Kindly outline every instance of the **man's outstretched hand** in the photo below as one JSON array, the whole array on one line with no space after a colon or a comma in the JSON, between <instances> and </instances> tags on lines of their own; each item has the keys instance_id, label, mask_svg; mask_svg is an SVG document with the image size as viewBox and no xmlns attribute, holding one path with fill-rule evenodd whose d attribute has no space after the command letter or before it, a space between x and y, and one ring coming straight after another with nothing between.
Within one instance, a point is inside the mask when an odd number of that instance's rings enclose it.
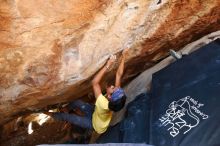
<instances>
[{"instance_id":1,"label":"man's outstretched hand","mask_svg":"<svg viewBox=\"0 0 220 146\"><path fill-rule=\"evenodd\" d=\"M122 53L122 56L125 57L129 54L128 53L129 48L125 48Z\"/></svg>"},{"instance_id":2,"label":"man's outstretched hand","mask_svg":"<svg viewBox=\"0 0 220 146\"><path fill-rule=\"evenodd\" d=\"M115 55L111 55L108 61L107 62L107 66L110 67L116 60L116 56Z\"/></svg>"}]
</instances>

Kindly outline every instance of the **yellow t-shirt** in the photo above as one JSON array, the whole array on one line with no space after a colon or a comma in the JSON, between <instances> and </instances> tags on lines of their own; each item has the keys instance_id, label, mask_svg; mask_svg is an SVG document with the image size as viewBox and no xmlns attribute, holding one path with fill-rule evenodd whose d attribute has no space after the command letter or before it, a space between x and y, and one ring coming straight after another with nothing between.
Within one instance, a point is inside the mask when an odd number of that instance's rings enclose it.
<instances>
[{"instance_id":1,"label":"yellow t-shirt","mask_svg":"<svg viewBox=\"0 0 220 146\"><path fill-rule=\"evenodd\" d=\"M101 94L100 94L97 99L95 105L95 109L93 113L92 120L93 128L94 128L96 132L100 134L105 132L107 129L111 120L112 116L112 112L109 110L108 105L109 101Z\"/></svg>"}]
</instances>

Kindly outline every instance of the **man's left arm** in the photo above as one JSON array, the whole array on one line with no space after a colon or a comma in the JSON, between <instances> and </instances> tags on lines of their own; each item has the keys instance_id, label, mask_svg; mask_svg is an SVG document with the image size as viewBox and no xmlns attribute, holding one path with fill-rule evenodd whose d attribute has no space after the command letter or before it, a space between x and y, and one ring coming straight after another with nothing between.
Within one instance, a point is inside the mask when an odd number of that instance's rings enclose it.
<instances>
[{"instance_id":1,"label":"man's left arm","mask_svg":"<svg viewBox=\"0 0 220 146\"><path fill-rule=\"evenodd\" d=\"M93 90L96 98L98 98L98 97L101 93L101 89L100 82L105 73L109 68L115 61L115 57L113 56L114 57L110 57L105 66L97 73L92 81Z\"/></svg>"}]
</instances>

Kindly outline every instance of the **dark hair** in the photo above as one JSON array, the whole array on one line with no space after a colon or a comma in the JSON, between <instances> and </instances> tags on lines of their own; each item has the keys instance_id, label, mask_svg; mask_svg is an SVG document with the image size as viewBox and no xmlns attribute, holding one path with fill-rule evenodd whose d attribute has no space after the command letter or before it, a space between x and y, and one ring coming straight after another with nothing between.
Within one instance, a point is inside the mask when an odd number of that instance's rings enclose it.
<instances>
[{"instance_id":1,"label":"dark hair","mask_svg":"<svg viewBox=\"0 0 220 146\"><path fill-rule=\"evenodd\" d=\"M125 95L119 99L115 101L111 101L111 99L108 104L108 108L113 111L116 112L120 111L124 106L126 101L126 96Z\"/></svg>"},{"instance_id":2,"label":"dark hair","mask_svg":"<svg viewBox=\"0 0 220 146\"><path fill-rule=\"evenodd\" d=\"M112 85L114 85L114 80L108 80L110 81L106 81L105 84L105 88L110 87Z\"/></svg>"}]
</instances>

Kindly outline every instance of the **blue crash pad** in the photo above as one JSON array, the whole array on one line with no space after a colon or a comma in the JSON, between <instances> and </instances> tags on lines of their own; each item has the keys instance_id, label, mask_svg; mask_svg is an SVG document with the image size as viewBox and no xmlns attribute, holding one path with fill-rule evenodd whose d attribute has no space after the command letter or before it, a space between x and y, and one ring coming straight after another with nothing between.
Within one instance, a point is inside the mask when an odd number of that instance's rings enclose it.
<instances>
[{"instance_id":1,"label":"blue crash pad","mask_svg":"<svg viewBox=\"0 0 220 146\"><path fill-rule=\"evenodd\" d=\"M98 143L106 143L111 142L126 143L124 142L136 143L143 142L158 146L215 146L220 145L220 127L219 129L220 118L220 43L219 39L180 59L163 69L153 75L152 86L152 91L148 94L144 93L136 97L135 101L131 102L127 108L126 118L116 126L109 128L107 132L98 140Z\"/></svg>"}]
</instances>

